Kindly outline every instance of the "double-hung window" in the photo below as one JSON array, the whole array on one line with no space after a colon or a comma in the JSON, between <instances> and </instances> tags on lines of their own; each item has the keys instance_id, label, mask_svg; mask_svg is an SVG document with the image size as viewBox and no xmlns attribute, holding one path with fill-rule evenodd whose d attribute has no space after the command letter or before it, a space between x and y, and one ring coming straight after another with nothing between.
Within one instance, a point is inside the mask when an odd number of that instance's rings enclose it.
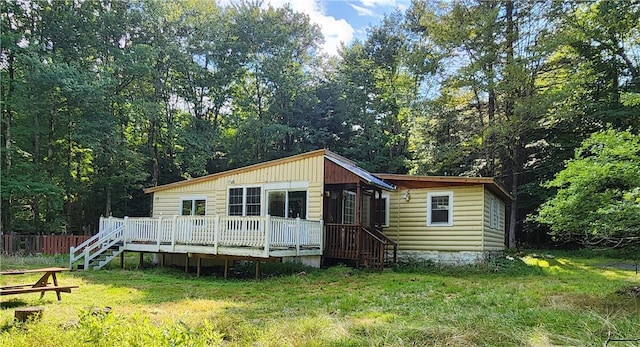
<instances>
[{"instance_id":1,"label":"double-hung window","mask_svg":"<svg viewBox=\"0 0 640 347\"><path fill-rule=\"evenodd\" d=\"M453 226L453 192L434 192L427 194L427 226Z\"/></svg>"},{"instance_id":2,"label":"double-hung window","mask_svg":"<svg viewBox=\"0 0 640 347\"><path fill-rule=\"evenodd\" d=\"M228 216L261 216L261 187L237 187L235 188L229 188L228 195Z\"/></svg>"}]
</instances>

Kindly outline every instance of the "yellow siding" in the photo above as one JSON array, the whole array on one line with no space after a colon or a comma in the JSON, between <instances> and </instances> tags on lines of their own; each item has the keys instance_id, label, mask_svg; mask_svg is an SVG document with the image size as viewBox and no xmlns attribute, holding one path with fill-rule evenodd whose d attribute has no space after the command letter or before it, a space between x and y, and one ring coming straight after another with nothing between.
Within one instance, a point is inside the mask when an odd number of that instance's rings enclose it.
<instances>
[{"instance_id":1,"label":"yellow siding","mask_svg":"<svg viewBox=\"0 0 640 347\"><path fill-rule=\"evenodd\" d=\"M484 250L488 251L495 250L501 250L504 248L505 228L505 203L499 198L488 190L485 190L484 197L484 216L483 220L484 232L484 243L483 241ZM491 196L497 204L500 211L500 219L498 228L492 228L490 223L491 207Z\"/></svg>"},{"instance_id":2,"label":"yellow siding","mask_svg":"<svg viewBox=\"0 0 640 347\"><path fill-rule=\"evenodd\" d=\"M483 185L475 186L442 188L432 189L410 189L410 201L406 201L403 197L407 190L401 190L390 193L389 222L389 227L384 229L386 234L398 242L399 250L406 251L483 251ZM453 192L453 226L427 226L427 196L428 192Z\"/></svg>"},{"instance_id":3,"label":"yellow siding","mask_svg":"<svg viewBox=\"0 0 640 347\"><path fill-rule=\"evenodd\" d=\"M324 156L318 155L297 160L259 168L255 170L226 175L222 175L217 178L155 192L153 199L153 216L158 217L162 215L166 216L180 214L180 197L195 196L207 196L207 215L227 215L227 193L229 187L258 186L274 183L304 182L308 184L307 194L308 198L308 220L320 220L322 216L322 202L324 167ZM262 202L264 208L265 192L262 188Z\"/></svg>"}]
</instances>

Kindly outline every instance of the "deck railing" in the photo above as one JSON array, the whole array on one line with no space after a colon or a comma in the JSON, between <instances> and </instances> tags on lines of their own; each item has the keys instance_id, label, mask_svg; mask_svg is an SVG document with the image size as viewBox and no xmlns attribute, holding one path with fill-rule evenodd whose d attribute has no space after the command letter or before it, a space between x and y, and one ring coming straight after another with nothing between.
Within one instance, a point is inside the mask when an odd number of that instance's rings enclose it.
<instances>
[{"instance_id":1,"label":"deck railing","mask_svg":"<svg viewBox=\"0 0 640 347\"><path fill-rule=\"evenodd\" d=\"M326 224L326 239L323 253L325 257L339 259L352 260L362 264L368 267L374 267L383 268L385 261L387 247L391 247L393 260L396 262L397 244L385 235L380 230L364 228L360 225L340 224Z\"/></svg>"},{"instance_id":2,"label":"deck railing","mask_svg":"<svg viewBox=\"0 0 640 347\"><path fill-rule=\"evenodd\" d=\"M99 235L123 226L123 243L153 244L174 246L179 245L212 246L216 251L219 246L261 248L267 253L273 249L288 248L286 249L317 248L322 249L323 229L321 221L315 221L266 216L251 216L247 217L231 216L173 216L154 218L143 217L107 218L101 218L100 223L101 229Z\"/></svg>"}]
</instances>

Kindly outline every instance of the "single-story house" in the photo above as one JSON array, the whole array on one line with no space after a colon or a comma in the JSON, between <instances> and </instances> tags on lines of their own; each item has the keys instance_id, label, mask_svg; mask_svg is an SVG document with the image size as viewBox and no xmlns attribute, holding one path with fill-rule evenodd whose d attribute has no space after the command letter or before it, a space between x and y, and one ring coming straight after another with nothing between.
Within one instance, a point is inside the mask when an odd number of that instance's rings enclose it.
<instances>
[{"instance_id":1,"label":"single-story house","mask_svg":"<svg viewBox=\"0 0 640 347\"><path fill-rule=\"evenodd\" d=\"M157 253L176 264L176 257L189 267L189 258L196 258L199 267L202 261L216 261L233 259L297 261L316 267L335 261L352 261L355 265L378 266L397 258L428 259L443 262L467 263L481 260L487 253L502 250L504 246L505 224L505 207L511 200L510 194L491 178L418 176L368 173L350 160L327 150L322 149L214 174L146 189L145 193L153 195L152 216L147 218L102 218L97 239L71 251L71 264L84 258L85 265L99 267L124 251Z\"/></svg>"}]
</instances>

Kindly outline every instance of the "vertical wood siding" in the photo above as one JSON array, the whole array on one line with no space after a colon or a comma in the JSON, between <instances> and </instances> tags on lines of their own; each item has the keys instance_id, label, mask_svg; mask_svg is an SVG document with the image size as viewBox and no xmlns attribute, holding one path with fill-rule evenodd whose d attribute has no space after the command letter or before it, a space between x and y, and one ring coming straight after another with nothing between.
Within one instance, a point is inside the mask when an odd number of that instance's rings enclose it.
<instances>
[{"instance_id":1,"label":"vertical wood siding","mask_svg":"<svg viewBox=\"0 0 640 347\"><path fill-rule=\"evenodd\" d=\"M399 251L483 251L483 209L484 189L482 185L463 187L410 189L410 201L406 201L403 197L407 190L403 189L390 193L389 227L385 229L385 234L398 242ZM427 226L427 196L428 192L453 192L453 226L444 226L432 227Z\"/></svg>"},{"instance_id":2,"label":"vertical wood siding","mask_svg":"<svg viewBox=\"0 0 640 347\"><path fill-rule=\"evenodd\" d=\"M153 217L177 215L181 213L180 198L188 196L207 196L207 215L227 215L227 193L229 187L254 186L260 186L266 183L295 182L308 182L309 186L307 193L308 199L308 219L317 220L322 219L322 203L323 185L324 155L318 155L258 168L253 170L226 175L221 175L215 178L169 189L155 192L153 199ZM264 215L264 202L266 197L262 188L263 213Z\"/></svg>"}]
</instances>

